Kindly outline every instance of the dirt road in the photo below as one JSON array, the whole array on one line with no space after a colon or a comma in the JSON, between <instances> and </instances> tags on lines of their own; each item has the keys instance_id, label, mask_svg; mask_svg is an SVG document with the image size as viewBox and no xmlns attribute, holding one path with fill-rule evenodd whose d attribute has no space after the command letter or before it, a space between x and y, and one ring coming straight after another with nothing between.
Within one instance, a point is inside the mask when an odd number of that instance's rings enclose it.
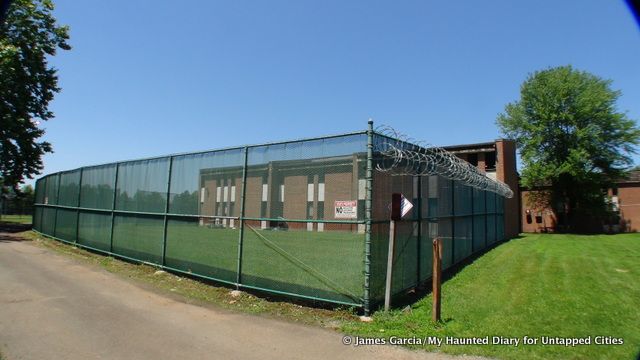
<instances>
[{"instance_id":1,"label":"dirt road","mask_svg":"<svg viewBox=\"0 0 640 360\"><path fill-rule=\"evenodd\" d=\"M239 314L188 304L144 289L118 276L35 245L27 241L19 241L15 236L0 233L0 349L7 360L34 359L261 359L448 359L453 357L437 354L412 352L401 348L382 346L356 347L342 345L342 334L329 330L299 325L262 317Z\"/></svg>"}]
</instances>

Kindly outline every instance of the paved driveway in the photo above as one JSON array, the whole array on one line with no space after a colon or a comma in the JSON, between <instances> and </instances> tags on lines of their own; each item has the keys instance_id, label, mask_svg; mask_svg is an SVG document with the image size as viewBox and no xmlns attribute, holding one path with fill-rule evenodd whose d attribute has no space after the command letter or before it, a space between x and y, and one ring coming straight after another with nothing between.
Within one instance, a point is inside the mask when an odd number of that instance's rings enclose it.
<instances>
[{"instance_id":1,"label":"paved driveway","mask_svg":"<svg viewBox=\"0 0 640 360\"><path fill-rule=\"evenodd\" d=\"M255 316L234 313L188 304L144 289L116 275L37 246L27 241L19 241L12 235L0 233L0 348L7 360L34 359L261 359L448 359L453 357L437 354L413 352L401 348L384 346L356 347L342 345L342 334L325 329L306 326Z\"/></svg>"}]
</instances>

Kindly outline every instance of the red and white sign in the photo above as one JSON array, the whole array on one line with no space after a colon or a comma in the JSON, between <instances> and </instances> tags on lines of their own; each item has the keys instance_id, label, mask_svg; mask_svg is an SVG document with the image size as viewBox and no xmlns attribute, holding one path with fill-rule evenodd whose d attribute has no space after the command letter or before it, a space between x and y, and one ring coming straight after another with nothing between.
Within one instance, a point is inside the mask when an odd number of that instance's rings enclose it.
<instances>
[{"instance_id":1,"label":"red and white sign","mask_svg":"<svg viewBox=\"0 0 640 360\"><path fill-rule=\"evenodd\" d=\"M355 200L344 201L336 200L334 203L334 207L335 211L334 216L337 219L357 219L357 201Z\"/></svg>"}]
</instances>

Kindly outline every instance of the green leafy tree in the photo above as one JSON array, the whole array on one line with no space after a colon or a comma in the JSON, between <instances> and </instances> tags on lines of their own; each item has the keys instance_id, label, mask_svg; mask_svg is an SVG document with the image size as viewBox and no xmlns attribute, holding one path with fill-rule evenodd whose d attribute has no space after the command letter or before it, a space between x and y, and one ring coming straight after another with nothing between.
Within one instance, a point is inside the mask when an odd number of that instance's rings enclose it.
<instances>
[{"instance_id":1,"label":"green leafy tree","mask_svg":"<svg viewBox=\"0 0 640 360\"><path fill-rule=\"evenodd\" d=\"M4 185L17 189L18 184L25 178L31 178L42 169L42 154L53 151L50 143L38 140L45 133L39 126L40 122L51 119L54 115L48 108L50 102L59 90L56 70L48 64L48 57L55 56L57 49L69 50L68 26L58 26L52 14L54 6L51 0L13 0L8 10L4 23L0 24L0 176L4 181Z\"/></svg>"},{"instance_id":2,"label":"green leafy tree","mask_svg":"<svg viewBox=\"0 0 640 360\"><path fill-rule=\"evenodd\" d=\"M498 114L497 123L504 135L516 141L524 167L521 176L523 185L530 188L545 187L550 191L540 191L533 200L540 205L552 208L565 219L566 230L581 231L586 219L602 215L606 211L604 191L632 165L630 154L635 153L640 140L640 132L635 122L617 109L616 102L622 92L611 89L611 81L568 66L561 66L532 73L521 86L520 100L506 105L504 113Z\"/></svg>"},{"instance_id":3,"label":"green leafy tree","mask_svg":"<svg viewBox=\"0 0 640 360\"><path fill-rule=\"evenodd\" d=\"M33 205L35 201L35 192L34 188L30 185L23 185L20 189L19 197L20 201L17 209L17 213L22 214L31 214L33 211Z\"/></svg>"},{"instance_id":4,"label":"green leafy tree","mask_svg":"<svg viewBox=\"0 0 640 360\"><path fill-rule=\"evenodd\" d=\"M33 210L33 205L35 198L35 193L33 187L30 185L24 185L19 189L15 189L8 187L4 187L3 191L0 195L0 213L5 214L31 214Z\"/></svg>"}]
</instances>

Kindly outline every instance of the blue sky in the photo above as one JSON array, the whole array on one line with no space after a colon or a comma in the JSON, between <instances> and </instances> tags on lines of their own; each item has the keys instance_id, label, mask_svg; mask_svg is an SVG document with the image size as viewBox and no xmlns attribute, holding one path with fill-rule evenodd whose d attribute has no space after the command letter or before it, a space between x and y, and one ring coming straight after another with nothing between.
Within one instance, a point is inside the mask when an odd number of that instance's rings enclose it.
<instances>
[{"instance_id":1,"label":"blue sky","mask_svg":"<svg viewBox=\"0 0 640 360\"><path fill-rule=\"evenodd\" d=\"M44 174L93 164L166 154L345 132L365 129L369 116L378 124L388 124L416 138L440 145L489 141L500 136L494 120L507 103L518 99L519 86L531 72L553 66L569 64L613 81L613 87L624 92L618 104L632 119L640 120L640 34L636 22L623 1L602 0L562 1L292 1L85 1L57 0L55 14L60 23L70 25L72 50L60 53L50 61L59 71L61 91L50 106L57 117L43 124L56 153L44 156Z\"/></svg>"}]
</instances>

